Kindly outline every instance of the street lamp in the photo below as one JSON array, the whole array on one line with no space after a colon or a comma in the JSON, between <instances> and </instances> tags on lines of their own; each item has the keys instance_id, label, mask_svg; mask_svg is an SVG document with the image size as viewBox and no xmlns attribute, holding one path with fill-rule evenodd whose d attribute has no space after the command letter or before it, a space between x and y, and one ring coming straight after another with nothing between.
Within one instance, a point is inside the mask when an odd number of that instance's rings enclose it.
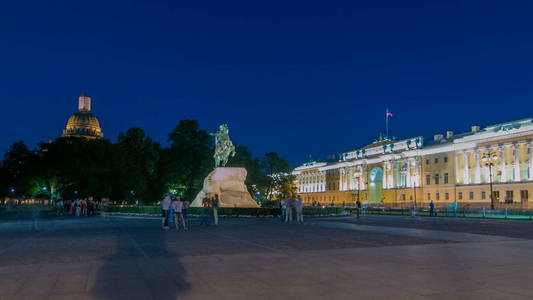
<instances>
[{"instance_id":1,"label":"street lamp","mask_svg":"<svg viewBox=\"0 0 533 300\"><path fill-rule=\"evenodd\" d=\"M417 195L416 190L417 184L421 185L420 181L421 179L420 174L421 174L419 158L418 156L415 156L414 160L412 161L412 165L408 167L414 167L416 171L417 172L413 172L411 180L412 188L413 186L414 209L414 213L416 216L417 199Z\"/></svg>"},{"instance_id":2,"label":"street lamp","mask_svg":"<svg viewBox=\"0 0 533 300\"><path fill-rule=\"evenodd\" d=\"M494 210L493 183L492 167L497 163L498 157L497 153L490 150L482 154L481 159L481 160L484 165L489 167L489 178L490 192L491 210Z\"/></svg>"}]
</instances>

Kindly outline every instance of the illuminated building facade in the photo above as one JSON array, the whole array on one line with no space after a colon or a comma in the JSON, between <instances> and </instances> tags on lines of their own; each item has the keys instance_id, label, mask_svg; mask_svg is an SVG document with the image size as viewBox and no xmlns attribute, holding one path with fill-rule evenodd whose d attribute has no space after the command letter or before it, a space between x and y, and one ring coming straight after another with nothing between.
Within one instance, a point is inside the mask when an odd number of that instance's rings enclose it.
<instances>
[{"instance_id":1,"label":"illuminated building facade","mask_svg":"<svg viewBox=\"0 0 533 300\"><path fill-rule=\"evenodd\" d=\"M405 207L414 205L427 207L428 203L432 201L439 207L450 205L456 202L463 207L467 205L471 208L491 208L490 181L493 183L493 202L496 208L524 208L533 207L531 196L533 192L533 118L528 118L511 122L489 126L482 129L478 126L472 126L471 131L457 135L450 131L445 134L438 134L428 141L421 136L397 141L392 141L382 137L370 145L354 151L341 153L335 162L312 162L304 164L295 169L293 173L296 177L297 191L307 205L318 203L325 205L342 205L353 206L358 198L363 203L374 206Z\"/></svg>"},{"instance_id":2,"label":"illuminated building facade","mask_svg":"<svg viewBox=\"0 0 533 300\"><path fill-rule=\"evenodd\" d=\"M78 112L69 117L66 127L63 131L62 137L75 137L91 139L103 138L103 133L98 120L91 112L91 98L86 94L82 94L79 96L78 107Z\"/></svg>"}]
</instances>

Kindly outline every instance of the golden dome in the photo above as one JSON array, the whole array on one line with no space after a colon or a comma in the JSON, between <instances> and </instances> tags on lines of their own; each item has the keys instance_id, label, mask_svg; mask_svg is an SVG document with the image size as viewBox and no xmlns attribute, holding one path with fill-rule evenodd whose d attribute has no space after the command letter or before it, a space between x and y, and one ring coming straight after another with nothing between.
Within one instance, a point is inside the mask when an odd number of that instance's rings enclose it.
<instances>
[{"instance_id":1,"label":"golden dome","mask_svg":"<svg viewBox=\"0 0 533 300\"><path fill-rule=\"evenodd\" d=\"M79 98L79 111L71 116L68 121L66 128L63 132L62 137L81 137L93 139L94 138L103 138L103 133L100 126L99 122L95 116L91 114L90 110L91 108L91 101L90 97L85 94L81 94Z\"/></svg>"}]
</instances>

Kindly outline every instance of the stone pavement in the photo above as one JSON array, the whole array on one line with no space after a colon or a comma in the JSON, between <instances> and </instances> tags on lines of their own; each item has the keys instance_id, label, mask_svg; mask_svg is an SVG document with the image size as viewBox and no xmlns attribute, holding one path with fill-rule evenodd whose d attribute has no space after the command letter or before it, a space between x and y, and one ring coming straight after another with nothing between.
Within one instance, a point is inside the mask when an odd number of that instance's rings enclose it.
<instances>
[{"instance_id":1,"label":"stone pavement","mask_svg":"<svg viewBox=\"0 0 533 300\"><path fill-rule=\"evenodd\" d=\"M533 291L533 236L514 237L471 233L472 227L483 226L474 221L440 219L443 226L425 229L414 226L389 226L405 217L368 217L363 222L350 218L312 218L304 225L287 225L271 219L223 219L220 227L201 227L194 221L189 231L162 231L158 219L113 217L78 218L34 216L26 219L0 219L0 299L294 299L513 299L528 299ZM527 232L533 224L502 220L498 225ZM465 232L447 231L448 222L466 222Z\"/></svg>"}]
</instances>

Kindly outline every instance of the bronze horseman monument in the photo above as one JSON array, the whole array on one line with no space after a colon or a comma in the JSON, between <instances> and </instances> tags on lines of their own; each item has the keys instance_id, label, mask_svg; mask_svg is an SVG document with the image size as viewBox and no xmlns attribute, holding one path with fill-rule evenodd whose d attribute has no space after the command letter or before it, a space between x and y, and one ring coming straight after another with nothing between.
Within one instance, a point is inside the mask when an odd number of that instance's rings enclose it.
<instances>
[{"instance_id":1,"label":"bronze horseman monument","mask_svg":"<svg viewBox=\"0 0 533 300\"><path fill-rule=\"evenodd\" d=\"M208 194L219 194L219 207L259 207L258 203L254 201L247 189L245 182L247 172L245 168L229 167L225 167L228 161L229 157L235 155L235 147L229 137L229 130L228 125L224 124L219 126L218 132L210 134L215 137L215 143L216 147L214 152L215 168L204 180L203 188L196 197L191 206L196 207L200 207L202 203L202 199Z\"/></svg>"}]
</instances>

